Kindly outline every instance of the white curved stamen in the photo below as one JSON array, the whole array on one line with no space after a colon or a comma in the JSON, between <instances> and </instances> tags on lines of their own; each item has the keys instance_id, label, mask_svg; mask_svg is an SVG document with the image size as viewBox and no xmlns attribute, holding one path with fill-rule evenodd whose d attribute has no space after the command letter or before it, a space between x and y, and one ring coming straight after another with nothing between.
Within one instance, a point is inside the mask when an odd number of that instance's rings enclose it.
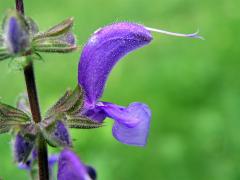
<instances>
[{"instance_id":1,"label":"white curved stamen","mask_svg":"<svg viewBox=\"0 0 240 180\"><path fill-rule=\"evenodd\" d=\"M204 40L204 39L203 37L198 35L199 31L196 32L191 34L187 34L172 32L167 31L159 29L152 28L148 27L145 27L146 29L152 32L155 32L168 35L182 37L196 38Z\"/></svg>"}]
</instances>

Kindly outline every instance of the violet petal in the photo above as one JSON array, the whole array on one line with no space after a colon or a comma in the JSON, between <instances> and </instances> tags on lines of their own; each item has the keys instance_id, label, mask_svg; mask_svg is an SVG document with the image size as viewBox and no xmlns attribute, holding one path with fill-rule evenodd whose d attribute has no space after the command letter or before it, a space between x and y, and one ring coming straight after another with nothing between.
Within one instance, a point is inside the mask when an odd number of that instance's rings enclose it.
<instances>
[{"instance_id":1,"label":"violet petal","mask_svg":"<svg viewBox=\"0 0 240 180\"><path fill-rule=\"evenodd\" d=\"M84 48L80 59L78 75L78 82L83 88L85 92L86 98L87 103L94 106L96 102L96 100L100 98L103 92L104 87L108 76L113 67L117 61L130 52L147 44L151 42L152 38L151 34L144 26L132 23L123 22L110 25L100 29L93 34L87 43Z\"/></svg>"},{"instance_id":2,"label":"violet petal","mask_svg":"<svg viewBox=\"0 0 240 180\"><path fill-rule=\"evenodd\" d=\"M92 179L88 171L89 171L88 167L84 165L75 153L68 149L64 149L61 153L59 158L58 165L58 180L67 180L71 179L78 180L90 180Z\"/></svg>"},{"instance_id":3,"label":"violet petal","mask_svg":"<svg viewBox=\"0 0 240 180\"><path fill-rule=\"evenodd\" d=\"M107 116L105 112L101 107L97 106L93 107L95 108L89 109L85 108L85 112L83 112L84 115L91 119L100 123L104 122L103 121Z\"/></svg>"},{"instance_id":4,"label":"violet petal","mask_svg":"<svg viewBox=\"0 0 240 180\"><path fill-rule=\"evenodd\" d=\"M143 146L147 143L147 139L149 131L151 118L151 112L148 106L144 104L136 102L131 104L128 107L124 107L109 103L101 103L103 104L101 107L106 113L107 116L115 120L112 131L115 138L122 143L130 145L139 146Z\"/></svg>"}]
</instances>

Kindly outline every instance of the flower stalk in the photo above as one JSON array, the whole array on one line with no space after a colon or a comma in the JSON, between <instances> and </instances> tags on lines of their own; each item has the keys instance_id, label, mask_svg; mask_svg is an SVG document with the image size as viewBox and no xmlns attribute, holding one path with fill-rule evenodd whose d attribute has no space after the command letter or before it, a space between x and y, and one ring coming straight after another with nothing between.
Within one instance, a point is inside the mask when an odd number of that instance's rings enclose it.
<instances>
[{"instance_id":1,"label":"flower stalk","mask_svg":"<svg viewBox=\"0 0 240 180\"><path fill-rule=\"evenodd\" d=\"M27 59L28 57L28 64L24 69L24 73L25 79L30 105L32 116L35 123L37 123L41 122L41 117L40 110L37 93L36 85L35 80L33 63L30 58L32 57L30 56L26 56ZM38 156L39 176L39 180L48 180L49 178L48 165L48 160L47 145L44 138L43 138L42 134L38 134ZM17 11L21 13L22 14L24 14L24 7L23 0L15 0L16 6Z\"/></svg>"}]
</instances>

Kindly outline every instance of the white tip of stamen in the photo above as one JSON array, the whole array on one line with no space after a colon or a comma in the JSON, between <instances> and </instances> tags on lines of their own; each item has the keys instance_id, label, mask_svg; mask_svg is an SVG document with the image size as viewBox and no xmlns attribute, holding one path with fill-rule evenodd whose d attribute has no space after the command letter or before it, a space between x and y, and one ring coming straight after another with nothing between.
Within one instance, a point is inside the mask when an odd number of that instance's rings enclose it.
<instances>
[{"instance_id":1,"label":"white tip of stamen","mask_svg":"<svg viewBox=\"0 0 240 180\"><path fill-rule=\"evenodd\" d=\"M173 36L182 37L195 38L204 40L204 38L202 36L198 35L199 31L196 32L191 34L187 34L172 32L167 31L159 29L152 28L146 27L145 27L146 29L152 32L155 32L168 35Z\"/></svg>"}]
</instances>

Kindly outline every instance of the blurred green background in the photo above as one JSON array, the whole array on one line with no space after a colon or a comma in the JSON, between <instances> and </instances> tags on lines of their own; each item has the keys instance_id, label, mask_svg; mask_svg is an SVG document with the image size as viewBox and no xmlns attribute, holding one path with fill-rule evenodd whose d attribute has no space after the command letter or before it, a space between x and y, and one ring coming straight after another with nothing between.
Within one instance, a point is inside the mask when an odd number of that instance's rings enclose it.
<instances>
[{"instance_id":1,"label":"blurred green background","mask_svg":"<svg viewBox=\"0 0 240 180\"><path fill-rule=\"evenodd\" d=\"M25 0L25 7L26 13L38 22L42 31L70 16L76 17L74 31L77 35L79 43L82 47L92 32L109 23L120 21L132 21L142 23L150 27L160 28L180 32L192 32L199 28L202 36L207 40L187 39L154 34L154 40L150 45L127 56L116 66L111 75L104 94L103 100L125 105L135 101L145 102L151 107L153 116L148 144L145 148L130 147L119 143L111 135L111 120L107 120L107 126L96 130L71 130L74 140L74 149L85 163L92 165L97 169L99 180L147 180L152 179L161 180L240 180L240 83L239 72L240 68L239 55L240 25L239 0L204 0L200 1L194 0L94 0L45 0L39 1ZM71 54L61 55L43 55L46 63L36 62L36 77L42 113L59 98L68 87L74 88L77 81L77 68L80 51ZM2 102L14 105L18 94L26 90L22 72L12 71L8 68L9 60L0 63L0 96ZM27 179L27 174L23 171L17 169L13 162L10 145L11 139L9 135L0 135L0 175L4 180ZM5 10L14 6L14 0L0 0L0 13L4 14Z\"/></svg>"}]
</instances>

